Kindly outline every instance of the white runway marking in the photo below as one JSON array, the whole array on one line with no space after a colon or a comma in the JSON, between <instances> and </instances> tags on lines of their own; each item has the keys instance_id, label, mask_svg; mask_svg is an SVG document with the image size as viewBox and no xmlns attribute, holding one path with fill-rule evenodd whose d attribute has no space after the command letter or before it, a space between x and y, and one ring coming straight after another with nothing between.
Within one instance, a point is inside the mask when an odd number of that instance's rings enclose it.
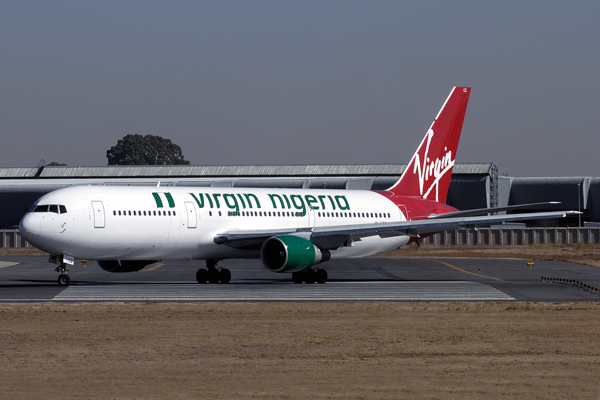
<instances>
[{"instance_id":1,"label":"white runway marking","mask_svg":"<svg viewBox=\"0 0 600 400\"><path fill-rule=\"evenodd\" d=\"M94 301L117 302L158 301L210 302L215 301L376 301L510 301L514 298L490 286L480 283L464 281L413 281L411 282L335 282L322 285L316 284L238 284L220 285L176 284L130 284L74 285L67 288L51 300L55 301Z\"/></svg>"},{"instance_id":2,"label":"white runway marking","mask_svg":"<svg viewBox=\"0 0 600 400\"><path fill-rule=\"evenodd\" d=\"M12 262L0 262L0 268L4 268L9 267L16 265L18 265L18 263Z\"/></svg>"}]
</instances>

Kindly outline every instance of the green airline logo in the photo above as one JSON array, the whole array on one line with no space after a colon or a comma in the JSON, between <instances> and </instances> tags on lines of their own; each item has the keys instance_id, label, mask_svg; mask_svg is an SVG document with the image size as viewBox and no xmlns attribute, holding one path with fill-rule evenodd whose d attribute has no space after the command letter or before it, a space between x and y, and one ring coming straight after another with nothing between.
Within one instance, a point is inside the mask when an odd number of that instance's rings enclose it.
<instances>
[{"instance_id":1,"label":"green airline logo","mask_svg":"<svg viewBox=\"0 0 600 400\"><path fill-rule=\"evenodd\" d=\"M315 210L350 210L350 205L345 195L317 195L319 196L293 194L289 196L285 194L266 194L271 202L273 209L289 210L293 209L305 213L307 208ZM226 193L213 193L212 195L207 193L189 193L196 203L199 208L212 208L220 209L222 206L238 212L242 209L262 209L259 198L255 194L249 193L240 193L236 194Z\"/></svg>"},{"instance_id":2,"label":"green airline logo","mask_svg":"<svg viewBox=\"0 0 600 400\"><path fill-rule=\"evenodd\" d=\"M345 195L305 195L293 194L289 195L285 194L267 194L273 209L290 210L296 210L305 213L307 209L329 211L345 211L350 210L350 205ZM238 212L242 209L261 209L261 203L257 195L250 193L215 193L211 194L205 193L189 193L199 208L204 208L219 209L222 207ZM165 208L165 200L169 208L175 208L175 202L170 192L152 192L157 208Z\"/></svg>"}]
</instances>

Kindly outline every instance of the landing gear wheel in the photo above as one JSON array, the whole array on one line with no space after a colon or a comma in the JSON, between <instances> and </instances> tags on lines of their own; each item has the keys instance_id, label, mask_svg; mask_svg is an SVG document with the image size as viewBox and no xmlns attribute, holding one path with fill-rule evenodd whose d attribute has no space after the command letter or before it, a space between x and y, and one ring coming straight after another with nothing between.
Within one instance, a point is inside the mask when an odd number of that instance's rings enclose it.
<instances>
[{"instance_id":1,"label":"landing gear wheel","mask_svg":"<svg viewBox=\"0 0 600 400\"><path fill-rule=\"evenodd\" d=\"M293 273L292 274L292 281L296 284L300 284L303 282L304 278L304 273L302 272L295 272Z\"/></svg>"},{"instance_id":2,"label":"landing gear wheel","mask_svg":"<svg viewBox=\"0 0 600 400\"><path fill-rule=\"evenodd\" d=\"M59 285L62 286L69 286L71 283L71 279L69 275L65 274L61 274L60 276L59 274L58 281L57 279Z\"/></svg>"},{"instance_id":3,"label":"landing gear wheel","mask_svg":"<svg viewBox=\"0 0 600 400\"><path fill-rule=\"evenodd\" d=\"M203 284L207 283L216 284L220 283L225 284L229 283L231 279L231 272L225 268L217 269L216 266L219 260L209 259L206 262L207 269L202 268L198 270L196 274L196 278L198 282Z\"/></svg>"},{"instance_id":4,"label":"landing gear wheel","mask_svg":"<svg viewBox=\"0 0 600 400\"><path fill-rule=\"evenodd\" d=\"M208 270L202 268L198 270L196 274L196 279L199 284L205 284L208 280Z\"/></svg>"},{"instance_id":5,"label":"landing gear wheel","mask_svg":"<svg viewBox=\"0 0 600 400\"><path fill-rule=\"evenodd\" d=\"M312 284L316 282L317 276L316 271L312 269L308 269L308 270L304 272L304 281L308 284Z\"/></svg>"},{"instance_id":6,"label":"landing gear wheel","mask_svg":"<svg viewBox=\"0 0 600 400\"><path fill-rule=\"evenodd\" d=\"M218 270L215 269L213 270L208 271L208 282L212 284L218 284L219 282L220 275Z\"/></svg>"},{"instance_id":7,"label":"landing gear wheel","mask_svg":"<svg viewBox=\"0 0 600 400\"><path fill-rule=\"evenodd\" d=\"M328 276L326 270L322 269L318 269L315 271L316 277L316 282L320 284L324 284L327 280Z\"/></svg>"},{"instance_id":8,"label":"landing gear wheel","mask_svg":"<svg viewBox=\"0 0 600 400\"><path fill-rule=\"evenodd\" d=\"M231 272L227 269L224 268L219 270L219 279L222 284L226 284L230 282L231 278Z\"/></svg>"}]
</instances>

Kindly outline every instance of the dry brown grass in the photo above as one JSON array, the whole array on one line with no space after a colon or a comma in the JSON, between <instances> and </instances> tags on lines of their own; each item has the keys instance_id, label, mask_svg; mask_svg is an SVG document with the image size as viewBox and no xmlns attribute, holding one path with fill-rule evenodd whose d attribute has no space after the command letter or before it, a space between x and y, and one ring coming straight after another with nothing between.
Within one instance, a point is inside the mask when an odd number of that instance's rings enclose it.
<instances>
[{"instance_id":1,"label":"dry brown grass","mask_svg":"<svg viewBox=\"0 0 600 400\"><path fill-rule=\"evenodd\" d=\"M551 304L525 303L237 303L163 304L0 304L0 399L29 398L67 399L76 398L123 399L201 398L220 399L305 399L479 399L484 398L571 399L598 399L600 395L600 303ZM516 257L528 259L570 261L599 266L600 246L447 247L408 247L384 256L467 257Z\"/></svg>"},{"instance_id":2,"label":"dry brown grass","mask_svg":"<svg viewBox=\"0 0 600 400\"><path fill-rule=\"evenodd\" d=\"M316 399L479 399L484 398L597 399L599 391L598 374L600 370L600 303L556 304L494 303L361 303L151 304L7 304L0 306L0 398L49 398L151 399L170 398L252 399L260 398Z\"/></svg>"}]
</instances>

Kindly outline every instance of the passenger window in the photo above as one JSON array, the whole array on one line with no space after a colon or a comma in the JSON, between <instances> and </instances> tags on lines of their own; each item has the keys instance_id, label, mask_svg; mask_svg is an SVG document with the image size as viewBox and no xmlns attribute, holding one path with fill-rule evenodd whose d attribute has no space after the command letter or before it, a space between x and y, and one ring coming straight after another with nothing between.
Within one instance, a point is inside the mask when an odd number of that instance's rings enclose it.
<instances>
[{"instance_id":1,"label":"passenger window","mask_svg":"<svg viewBox=\"0 0 600 400\"><path fill-rule=\"evenodd\" d=\"M119 209L118 214L120 216L121 216L121 212Z\"/></svg>"},{"instance_id":2,"label":"passenger window","mask_svg":"<svg viewBox=\"0 0 600 400\"><path fill-rule=\"evenodd\" d=\"M176 214L174 210L173 212L173 216L177 215Z\"/></svg>"},{"instance_id":3,"label":"passenger window","mask_svg":"<svg viewBox=\"0 0 600 400\"><path fill-rule=\"evenodd\" d=\"M113 215L116 216L116 212L117 211L113 210Z\"/></svg>"},{"instance_id":4,"label":"passenger window","mask_svg":"<svg viewBox=\"0 0 600 400\"><path fill-rule=\"evenodd\" d=\"M144 210L143 215L146 216L146 211L145 212Z\"/></svg>"},{"instance_id":5,"label":"passenger window","mask_svg":"<svg viewBox=\"0 0 600 400\"><path fill-rule=\"evenodd\" d=\"M131 211L128 211L128 215L131 216L132 215Z\"/></svg>"}]
</instances>

